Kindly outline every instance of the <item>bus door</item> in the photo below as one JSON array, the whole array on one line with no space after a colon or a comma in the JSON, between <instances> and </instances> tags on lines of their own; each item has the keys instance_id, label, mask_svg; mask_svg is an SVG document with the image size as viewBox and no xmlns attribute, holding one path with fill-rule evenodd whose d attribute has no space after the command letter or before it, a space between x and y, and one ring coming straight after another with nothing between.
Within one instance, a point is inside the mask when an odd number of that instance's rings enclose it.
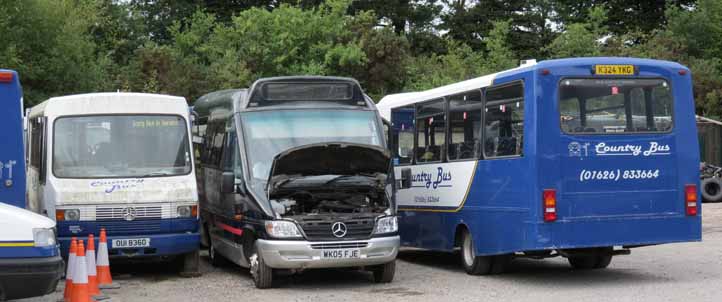
<instances>
[{"instance_id":1,"label":"bus door","mask_svg":"<svg viewBox=\"0 0 722 302\"><path fill-rule=\"evenodd\" d=\"M22 92L17 72L0 69L0 105L2 117L0 119L0 141L4 145L0 150L0 202L7 203L22 208L26 208L25 189L26 185L25 178L25 167L24 154L22 109Z\"/></svg>"},{"instance_id":2,"label":"bus door","mask_svg":"<svg viewBox=\"0 0 722 302\"><path fill-rule=\"evenodd\" d=\"M558 84L558 105L562 136L561 142L556 147L560 153L562 178L561 193L557 210L560 219L594 218L648 215L679 214L684 208L682 189L678 184L678 160L681 149L690 147L675 145L676 130L673 111L675 106L682 106L680 100L675 101L671 82L664 78L634 78L621 76L617 78L605 76L597 78L563 78Z\"/></svg>"}]
</instances>

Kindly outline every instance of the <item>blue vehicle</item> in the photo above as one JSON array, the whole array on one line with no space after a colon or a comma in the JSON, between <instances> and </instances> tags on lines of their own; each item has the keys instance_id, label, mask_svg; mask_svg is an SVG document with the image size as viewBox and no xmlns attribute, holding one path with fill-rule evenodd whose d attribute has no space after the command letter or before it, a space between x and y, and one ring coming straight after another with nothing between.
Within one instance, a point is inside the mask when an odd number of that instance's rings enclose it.
<instances>
[{"instance_id":1,"label":"blue vehicle","mask_svg":"<svg viewBox=\"0 0 722 302\"><path fill-rule=\"evenodd\" d=\"M460 247L463 266L469 274L501 273L509 260L515 257L544 258L563 255L577 269L606 268L614 255L628 254L631 248L668 243L702 240L699 195L699 155L690 69L677 63L645 59L600 57L525 62L517 68L425 91L386 96L378 105L381 115L392 122L391 142L396 176L401 184L395 198L399 208L399 227L402 245L432 250L451 251Z\"/></svg>"},{"instance_id":2,"label":"blue vehicle","mask_svg":"<svg viewBox=\"0 0 722 302\"><path fill-rule=\"evenodd\" d=\"M0 119L0 141L4 146L0 150L0 202L6 203L12 205L22 208L26 208L26 190L23 133L23 121L22 114L23 110L22 93L18 75L15 71L10 70L0 69L0 101L2 113L2 119Z\"/></svg>"}]
</instances>

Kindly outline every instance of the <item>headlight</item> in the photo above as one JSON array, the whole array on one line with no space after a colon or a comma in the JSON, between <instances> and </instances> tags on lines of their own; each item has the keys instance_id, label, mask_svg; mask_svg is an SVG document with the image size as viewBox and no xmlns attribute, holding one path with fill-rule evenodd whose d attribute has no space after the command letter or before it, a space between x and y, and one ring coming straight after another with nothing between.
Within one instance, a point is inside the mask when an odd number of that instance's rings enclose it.
<instances>
[{"instance_id":1,"label":"headlight","mask_svg":"<svg viewBox=\"0 0 722 302\"><path fill-rule=\"evenodd\" d=\"M56 239L54 229L37 228L33 230L34 245L37 247L41 247L52 246L56 245Z\"/></svg>"},{"instance_id":2,"label":"headlight","mask_svg":"<svg viewBox=\"0 0 722 302\"><path fill-rule=\"evenodd\" d=\"M272 221L266 221L265 224L266 230L269 235L276 238L298 238L302 236L296 224L290 221L280 220L274 220Z\"/></svg>"},{"instance_id":3,"label":"headlight","mask_svg":"<svg viewBox=\"0 0 722 302\"><path fill-rule=\"evenodd\" d=\"M80 217L80 214L78 209L66 209L62 210L57 210L56 212L56 219L58 220L73 221L78 221ZM57 218L61 218L62 216L62 219L57 219Z\"/></svg>"},{"instance_id":4,"label":"headlight","mask_svg":"<svg viewBox=\"0 0 722 302\"><path fill-rule=\"evenodd\" d=\"M177 212L179 217L190 217L191 215L191 211L190 206L181 206L177 208Z\"/></svg>"},{"instance_id":5,"label":"headlight","mask_svg":"<svg viewBox=\"0 0 722 302\"><path fill-rule=\"evenodd\" d=\"M377 220L375 229L374 234L381 234L397 232L398 230L398 224L397 217L395 216L384 216L386 217L382 217Z\"/></svg>"},{"instance_id":6,"label":"headlight","mask_svg":"<svg viewBox=\"0 0 722 302\"><path fill-rule=\"evenodd\" d=\"M177 212L178 216L182 218L195 217L197 216L197 206L180 206L177 208Z\"/></svg>"}]
</instances>

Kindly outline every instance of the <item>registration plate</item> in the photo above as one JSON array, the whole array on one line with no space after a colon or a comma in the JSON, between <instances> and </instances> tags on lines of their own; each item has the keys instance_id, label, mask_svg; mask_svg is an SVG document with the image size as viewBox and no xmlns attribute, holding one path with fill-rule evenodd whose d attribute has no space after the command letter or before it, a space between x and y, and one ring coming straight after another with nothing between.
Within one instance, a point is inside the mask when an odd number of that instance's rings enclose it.
<instances>
[{"instance_id":1,"label":"registration plate","mask_svg":"<svg viewBox=\"0 0 722 302\"><path fill-rule=\"evenodd\" d=\"M600 75L635 75L635 70L634 65L595 65L595 74Z\"/></svg>"},{"instance_id":2,"label":"registration plate","mask_svg":"<svg viewBox=\"0 0 722 302\"><path fill-rule=\"evenodd\" d=\"M322 257L325 259L349 259L360 258L360 249L327 249L323 250Z\"/></svg>"},{"instance_id":3,"label":"registration plate","mask_svg":"<svg viewBox=\"0 0 722 302\"><path fill-rule=\"evenodd\" d=\"M132 239L116 239L112 240L112 248L126 248L145 247L149 247L150 245L150 238L134 238Z\"/></svg>"}]
</instances>

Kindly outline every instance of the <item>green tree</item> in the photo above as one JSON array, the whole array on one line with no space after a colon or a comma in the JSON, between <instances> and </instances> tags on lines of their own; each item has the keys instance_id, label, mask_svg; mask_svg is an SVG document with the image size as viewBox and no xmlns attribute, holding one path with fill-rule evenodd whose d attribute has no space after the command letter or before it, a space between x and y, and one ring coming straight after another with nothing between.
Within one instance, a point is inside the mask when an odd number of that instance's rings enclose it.
<instances>
[{"instance_id":1,"label":"green tree","mask_svg":"<svg viewBox=\"0 0 722 302\"><path fill-rule=\"evenodd\" d=\"M0 30L3 36L3 41L0 45L0 66L18 70L24 90L26 106L43 101L51 96L102 90L109 86L105 71L110 62L105 56L99 53L91 33L94 24L98 22L99 10L97 2L88 0L63 0L53 1L31 0L6 0L0 8Z\"/></svg>"},{"instance_id":2,"label":"green tree","mask_svg":"<svg viewBox=\"0 0 722 302\"><path fill-rule=\"evenodd\" d=\"M560 58L567 57L580 57L597 56L601 55L603 48L601 40L606 37L608 29L605 25L606 17L606 11L598 7L590 9L588 22L572 24L567 27L566 31L559 35L547 48L552 57Z\"/></svg>"}]
</instances>

